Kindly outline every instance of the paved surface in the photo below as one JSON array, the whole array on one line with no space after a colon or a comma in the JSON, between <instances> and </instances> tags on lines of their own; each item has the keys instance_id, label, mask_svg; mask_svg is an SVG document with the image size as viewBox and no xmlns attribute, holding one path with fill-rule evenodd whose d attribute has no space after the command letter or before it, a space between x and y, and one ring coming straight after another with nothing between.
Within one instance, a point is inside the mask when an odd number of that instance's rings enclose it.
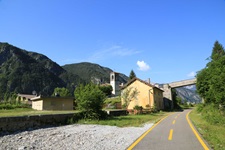
<instances>
[{"instance_id":1,"label":"paved surface","mask_svg":"<svg viewBox=\"0 0 225 150\"><path fill-rule=\"evenodd\" d=\"M133 149L134 150L185 150L202 150L204 149L196 137L189 125L186 118L187 113L191 110L185 110L182 112L177 112L171 115L166 118L152 129Z\"/></svg>"}]
</instances>

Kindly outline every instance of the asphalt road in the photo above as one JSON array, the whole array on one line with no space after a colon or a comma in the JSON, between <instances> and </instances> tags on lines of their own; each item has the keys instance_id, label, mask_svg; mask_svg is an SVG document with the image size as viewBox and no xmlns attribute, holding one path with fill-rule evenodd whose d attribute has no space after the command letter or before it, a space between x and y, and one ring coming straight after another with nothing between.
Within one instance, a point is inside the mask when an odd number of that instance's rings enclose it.
<instances>
[{"instance_id":1,"label":"asphalt road","mask_svg":"<svg viewBox=\"0 0 225 150\"><path fill-rule=\"evenodd\" d=\"M190 110L185 110L182 112L176 112L163 120L159 123L149 132L146 135L139 139L140 140L138 143L138 139L132 146L127 149L140 150L200 150L209 149L205 144L205 146L201 144L201 140L198 140L198 139L189 124L186 116L189 111L190 113Z\"/></svg>"}]
</instances>

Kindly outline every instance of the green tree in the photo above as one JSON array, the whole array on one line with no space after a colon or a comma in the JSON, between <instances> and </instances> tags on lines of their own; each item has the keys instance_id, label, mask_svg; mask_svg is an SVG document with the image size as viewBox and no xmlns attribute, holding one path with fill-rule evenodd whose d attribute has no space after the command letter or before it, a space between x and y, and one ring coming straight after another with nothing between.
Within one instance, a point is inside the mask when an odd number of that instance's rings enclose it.
<instances>
[{"instance_id":1,"label":"green tree","mask_svg":"<svg viewBox=\"0 0 225 150\"><path fill-rule=\"evenodd\" d=\"M89 84L85 85L81 85L75 89L74 96L75 94L75 101L77 104L77 106L78 110L82 111L84 114L85 119L100 119L103 117L102 108L105 97L105 95L99 88L99 86L92 84Z\"/></svg>"},{"instance_id":2,"label":"green tree","mask_svg":"<svg viewBox=\"0 0 225 150\"><path fill-rule=\"evenodd\" d=\"M126 88L128 89L123 90L122 94L121 92L121 96L123 103L123 108L127 108L132 100L138 96L139 92L135 87L135 89L131 88Z\"/></svg>"},{"instance_id":3,"label":"green tree","mask_svg":"<svg viewBox=\"0 0 225 150\"><path fill-rule=\"evenodd\" d=\"M223 47L217 40L214 44L213 51L212 49L211 59L213 60L217 60L223 56L225 55L225 52Z\"/></svg>"},{"instance_id":4,"label":"green tree","mask_svg":"<svg viewBox=\"0 0 225 150\"><path fill-rule=\"evenodd\" d=\"M71 96L71 94L69 90L63 87L64 88L60 88L59 87L55 88L53 93L52 96L57 96L66 97Z\"/></svg>"},{"instance_id":5,"label":"green tree","mask_svg":"<svg viewBox=\"0 0 225 150\"><path fill-rule=\"evenodd\" d=\"M129 76L129 80L130 80L136 77L136 75L134 71L132 69Z\"/></svg>"},{"instance_id":6,"label":"green tree","mask_svg":"<svg viewBox=\"0 0 225 150\"><path fill-rule=\"evenodd\" d=\"M216 41L213 48L210 61L207 65L206 68L202 69L197 75L197 81L196 88L197 86L197 91L202 98L204 98L205 102L208 103L213 103L219 105L224 105L225 103L225 73L224 75L225 69L225 52L223 46L217 41Z\"/></svg>"},{"instance_id":7,"label":"green tree","mask_svg":"<svg viewBox=\"0 0 225 150\"><path fill-rule=\"evenodd\" d=\"M113 90L111 85L100 85L99 88L103 93L105 93L106 96L110 96L112 94L112 90Z\"/></svg>"}]
</instances>

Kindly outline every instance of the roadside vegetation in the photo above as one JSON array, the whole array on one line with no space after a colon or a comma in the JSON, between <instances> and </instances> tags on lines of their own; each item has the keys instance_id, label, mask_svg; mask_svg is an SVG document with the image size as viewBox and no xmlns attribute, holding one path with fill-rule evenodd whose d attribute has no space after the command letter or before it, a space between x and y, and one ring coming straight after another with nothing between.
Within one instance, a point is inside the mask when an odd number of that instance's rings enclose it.
<instances>
[{"instance_id":1,"label":"roadside vegetation","mask_svg":"<svg viewBox=\"0 0 225 150\"><path fill-rule=\"evenodd\" d=\"M14 108L16 109L4 110L5 109L0 110L0 117L6 117L21 116L25 116L40 115L55 114L59 114L74 113L79 112L74 110L72 111L41 111L35 110L31 108Z\"/></svg>"},{"instance_id":2,"label":"roadside vegetation","mask_svg":"<svg viewBox=\"0 0 225 150\"><path fill-rule=\"evenodd\" d=\"M159 121L161 119L171 113L167 112L159 112L157 113L146 114L136 115L130 115L124 116L110 117L104 120L85 120L83 119L78 121L78 123L85 124L91 124L106 125L113 126L124 127L128 127L133 126L137 127L141 126L146 123L155 123Z\"/></svg>"},{"instance_id":3,"label":"roadside vegetation","mask_svg":"<svg viewBox=\"0 0 225 150\"><path fill-rule=\"evenodd\" d=\"M203 136L210 144L213 149L218 150L224 150L225 144L225 87L225 51L222 45L217 41L215 41L211 56L208 58L208 62L205 68L198 72L197 76L197 81L196 86L198 94L204 99L204 104L198 105L196 109L194 109L190 116L192 121L197 127L199 131Z\"/></svg>"},{"instance_id":4,"label":"roadside vegetation","mask_svg":"<svg viewBox=\"0 0 225 150\"><path fill-rule=\"evenodd\" d=\"M195 126L203 137L209 144L212 149L219 150L224 150L225 146L225 125L224 121L225 119L224 115L223 118L220 114L219 110L214 108L215 107L211 105L205 106L204 110L200 110L202 109L202 105L198 106L189 114L190 118ZM211 116L213 115L214 117Z\"/></svg>"},{"instance_id":5,"label":"roadside vegetation","mask_svg":"<svg viewBox=\"0 0 225 150\"><path fill-rule=\"evenodd\" d=\"M0 101L0 110L6 110L20 108L28 108L31 107L27 104L21 103L21 102L16 100L17 96L17 94L13 93L6 93L4 97L4 100Z\"/></svg>"}]
</instances>

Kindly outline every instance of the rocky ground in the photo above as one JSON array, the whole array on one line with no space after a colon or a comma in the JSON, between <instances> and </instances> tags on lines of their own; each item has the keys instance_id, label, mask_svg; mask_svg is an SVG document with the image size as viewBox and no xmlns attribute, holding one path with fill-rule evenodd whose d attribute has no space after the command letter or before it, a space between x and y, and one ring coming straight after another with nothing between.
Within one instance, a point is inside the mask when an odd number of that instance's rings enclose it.
<instances>
[{"instance_id":1,"label":"rocky ground","mask_svg":"<svg viewBox=\"0 0 225 150\"><path fill-rule=\"evenodd\" d=\"M82 150L110 150L121 149L119 150L125 149L130 145L140 136L154 124L147 124L142 127L127 127L121 128L113 126L91 125L83 125L75 124L73 125L69 125L65 126L48 128L28 131L21 132L19 133L2 136L0 136L0 150L22 150L26 149L33 150L73 150L77 149Z\"/></svg>"}]
</instances>

